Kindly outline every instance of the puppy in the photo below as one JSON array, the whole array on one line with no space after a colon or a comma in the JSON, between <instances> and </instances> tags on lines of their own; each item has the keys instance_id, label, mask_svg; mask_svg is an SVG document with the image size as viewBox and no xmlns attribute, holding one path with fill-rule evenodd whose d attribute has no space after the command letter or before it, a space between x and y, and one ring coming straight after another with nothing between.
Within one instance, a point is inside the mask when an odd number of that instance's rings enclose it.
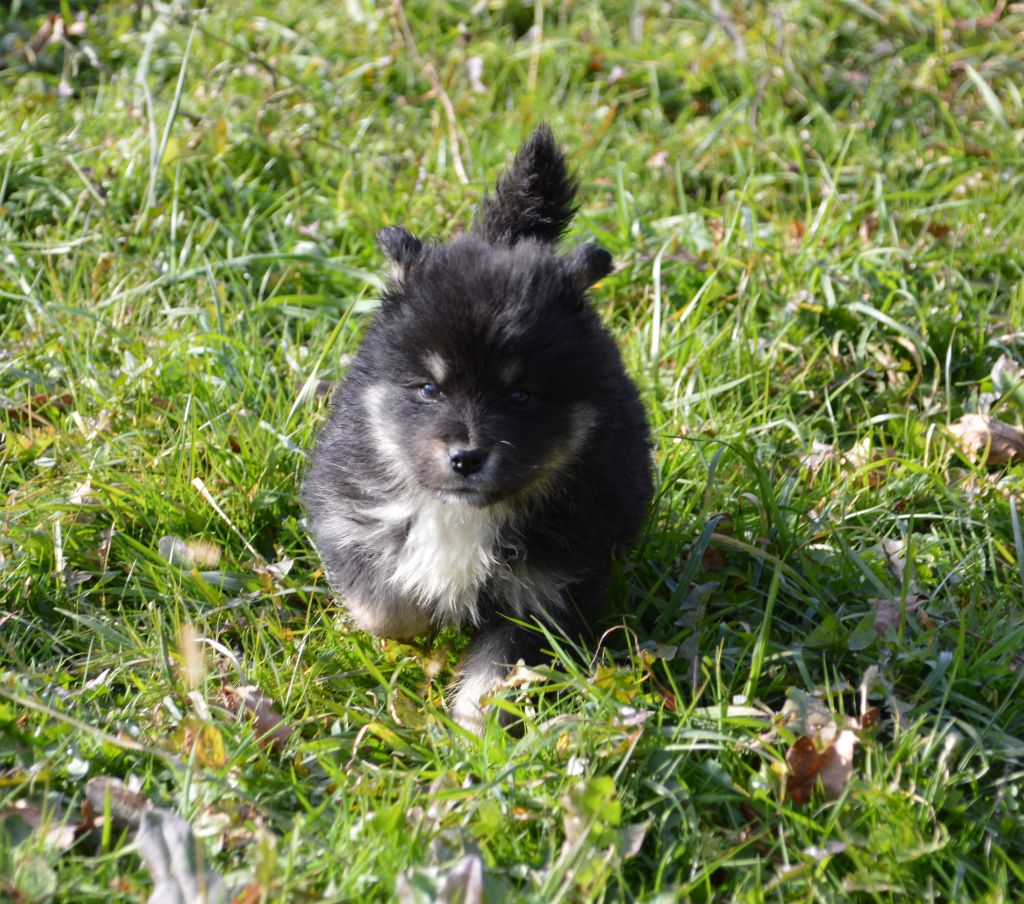
<instances>
[{"instance_id":1,"label":"puppy","mask_svg":"<svg viewBox=\"0 0 1024 904\"><path fill-rule=\"evenodd\" d=\"M604 608L613 553L634 540L653 494L648 429L635 386L627 375L614 342L587 302L586 291L613 268L607 250L583 243L560 255L555 246L574 215L575 183L549 129L542 125L525 142L467 234L444 244L424 244L403 227L391 226L377 235L392 270L381 306L333 399L328 419L317 438L304 488L309 525L328 577L358 627L379 636L408 640L447 624L475 629L449 704L455 721L478 733L483 727L482 701L520 659L529 665L543 662L545 642L537 623L574 641L587 638Z\"/></svg>"}]
</instances>

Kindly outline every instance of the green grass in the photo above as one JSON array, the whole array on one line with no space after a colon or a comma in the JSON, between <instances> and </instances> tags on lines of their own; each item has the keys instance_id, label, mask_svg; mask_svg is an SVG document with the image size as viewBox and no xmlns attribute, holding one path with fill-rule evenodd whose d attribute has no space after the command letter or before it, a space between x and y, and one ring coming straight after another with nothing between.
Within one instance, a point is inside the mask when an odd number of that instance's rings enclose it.
<instances>
[{"instance_id":1,"label":"green grass","mask_svg":"<svg viewBox=\"0 0 1024 904\"><path fill-rule=\"evenodd\" d=\"M213 867L259 900L393 900L402 870L416 888L441 880L466 853L480 853L493 901L1021 900L1024 896L1024 539L1016 500L1024 494L1024 466L980 469L952 446L943 428L968 411L1020 422L1022 393L992 369L1001 357L1024 364L1024 11L963 2L734 4L716 18L700 3L544 4L538 41L532 4L416 2L374 9L367 3L120 4L84 3L86 32L26 50L52 5L24 1L0 13L0 424L0 898L71 901L143 900L151 882L127 836L95 830L70 847L21 830L13 806L61 803L77 825L89 776L119 776L192 821ZM583 207L574 232L605 244L619 267L593 294L641 387L657 440L658 501L642 540L620 565L606 642L590 670L573 667L505 701L528 722L520 738L492 724L478 741L450 725L441 701L461 639L445 635L433 651L378 641L346 629L303 530L296 488L324 406L322 382L340 378L380 290L376 229L395 222L438 237L465 227L482 193L531 126L548 120L580 169ZM778 713L811 694L835 714L860 715L862 686L882 716L861 738L844 794L799 805L785 794L785 756L796 735ZM260 745L252 723L224 707L220 685L258 684L295 732L281 754ZM219 543L221 561L191 569L169 564L158 549L164 536ZM872 599L895 600L899 623L876 632ZM187 627L200 637L204 670L185 670ZM906 542L902 578L882 553L884 540ZM805 461L818 442L836 451L815 470ZM481 58L480 91L467 75L470 58Z\"/></svg>"}]
</instances>

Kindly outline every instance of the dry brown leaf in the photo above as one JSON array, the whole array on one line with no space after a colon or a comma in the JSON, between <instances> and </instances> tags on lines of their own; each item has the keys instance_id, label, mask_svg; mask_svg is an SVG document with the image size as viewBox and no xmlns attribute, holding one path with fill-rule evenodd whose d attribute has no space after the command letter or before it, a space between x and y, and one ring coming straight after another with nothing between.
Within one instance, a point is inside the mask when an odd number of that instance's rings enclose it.
<instances>
[{"instance_id":1,"label":"dry brown leaf","mask_svg":"<svg viewBox=\"0 0 1024 904\"><path fill-rule=\"evenodd\" d=\"M235 714L243 710L253 716L254 729L261 745L268 746L276 752L281 752L294 732L284 721L274 708L271 700L260 691L258 687L252 685L239 687L224 685L222 689L222 696L227 707Z\"/></svg>"},{"instance_id":2,"label":"dry brown leaf","mask_svg":"<svg viewBox=\"0 0 1024 904\"><path fill-rule=\"evenodd\" d=\"M109 812L114 830L129 828L138 830L135 838L139 854L153 880L153 888L147 904L180 904L185 901L204 901L208 904L226 904L231 897L222 878L204 866L203 850L189 823L173 812L154 806L148 798L131 790L118 779L106 776L97 776L87 782L85 792L88 805L98 817Z\"/></svg>"},{"instance_id":3,"label":"dry brown leaf","mask_svg":"<svg viewBox=\"0 0 1024 904\"><path fill-rule=\"evenodd\" d=\"M520 660L500 683L499 687L505 689L513 689L528 688L538 684L542 684L548 681L548 676L528 667Z\"/></svg>"},{"instance_id":4,"label":"dry brown leaf","mask_svg":"<svg viewBox=\"0 0 1024 904\"><path fill-rule=\"evenodd\" d=\"M1000 466L1014 459L1024 458L1024 433L1021 429L1002 422L990 416L977 414L967 414L948 427L949 431L970 458L976 458L991 467Z\"/></svg>"},{"instance_id":5,"label":"dry brown leaf","mask_svg":"<svg viewBox=\"0 0 1024 904\"><path fill-rule=\"evenodd\" d=\"M171 811L161 808L155 808L142 814L136 840L139 854L153 880L153 888L147 904L181 904L185 902L202 901L206 904L228 904L231 896L222 878L205 865L202 845L196 838L189 822Z\"/></svg>"},{"instance_id":6,"label":"dry brown leaf","mask_svg":"<svg viewBox=\"0 0 1024 904\"><path fill-rule=\"evenodd\" d=\"M835 459L837 455L836 449L831 445L814 440L812 443L812 448L809 453L801 458L800 465L810 471L812 477L816 474L819 469L828 461Z\"/></svg>"},{"instance_id":7,"label":"dry brown leaf","mask_svg":"<svg viewBox=\"0 0 1024 904\"><path fill-rule=\"evenodd\" d=\"M868 730L877 727L880 719L880 711L878 706L872 706L865 711L861 717L859 723L860 730Z\"/></svg>"},{"instance_id":8,"label":"dry brown leaf","mask_svg":"<svg viewBox=\"0 0 1024 904\"><path fill-rule=\"evenodd\" d=\"M842 462L845 466L854 471L866 470L865 477L870 487L875 488L884 483L892 467L891 463L882 467L868 468L872 463L896 457L896 453L894 449L887 447L875 447L872 443L870 437L864 437L859 441L847 452L842 455Z\"/></svg>"},{"instance_id":9,"label":"dry brown leaf","mask_svg":"<svg viewBox=\"0 0 1024 904\"><path fill-rule=\"evenodd\" d=\"M899 598L884 597L867 599L868 604L875 614L874 628L879 633L883 633L890 628L898 628L901 617L901 603ZM928 599L926 595L916 592L906 594L906 611L908 616L915 614L925 627L930 627L931 620L923 608Z\"/></svg>"},{"instance_id":10,"label":"dry brown leaf","mask_svg":"<svg viewBox=\"0 0 1024 904\"><path fill-rule=\"evenodd\" d=\"M902 585L906 569L906 555L907 545L906 540L889 538L882 541L881 548L886 560L886 566L895 581Z\"/></svg>"},{"instance_id":11,"label":"dry brown leaf","mask_svg":"<svg viewBox=\"0 0 1024 904\"><path fill-rule=\"evenodd\" d=\"M853 770L853 755L857 740L856 734L851 730L843 730L837 737L833 743L823 751L819 763L818 774L825 792L830 799L838 798L845 789Z\"/></svg>"},{"instance_id":12,"label":"dry brown leaf","mask_svg":"<svg viewBox=\"0 0 1024 904\"><path fill-rule=\"evenodd\" d=\"M220 561L222 553L220 545L212 541L196 539L187 541L169 534L158 541L158 550L161 556L171 564L183 569L199 568L209 570L216 568Z\"/></svg>"},{"instance_id":13,"label":"dry brown leaf","mask_svg":"<svg viewBox=\"0 0 1024 904\"><path fill-rule=\"evenodd\" d=\"M799 805L806 804L809 800L817 781L821 757L816 748L812 739L807 736L801 736L794 743L786 755L786 760L789 771L786 781L786 797Z\"/></svg>"},{"instance_id":14,"label":"dry brown leaf","mask_svg":"<svg viewBox=\"0 0 1024 904\"><path fill-rule=\"evenodd\" d=\"M5 823L19 821L25 825L27 831L34 833L41 838L45 847L62 852L70 848L78 836L88 825L88 819L73 822L69 812L61 802L51 799L42 807L23 800L16 801L13 806L0 809L0 830L4 828ZM0 838L4 834L0 831Z\"/></svg>"},{"instance_id":15,"label":"dry brown leaf","mask_svg":"<svg viewBox=\"0 0 1024 904\"><path fill-rule=\"evenodd\" d=\"M844 452L829 444L813 441L811 451L800 459L801 466L807 470L812 480L826 462L835 461L850 471L861 471L876 462L896 457L895 449L887 447L875 447L869 437L864 437L848 450ZM892 467L891 463L884 466L867 469L864 476L870 487L877 487L883 483Z\"/></svg>"},{"instance_id":16,"label":"dry brown leaf","mask_svg":"<svg viewBox=\"0 0 1024 904\"><path fill-rule=\"evenodd\" d=\"M153 803L143 795L132 790L119 779L107 776L95 776L86 783L85 793L88 804L97 815L104 815L108 807L112 825L115 830L119 831L125 828L137 828L144 813L153 809Z\"/></svg>"},{"instance_id":17,"label":"dry brown leaf","mask_svg":"<svg viewBox=\"0 0 1024 904\"><path fill-rule=\"evenodd\" d=\"M399 904L419 904L424 901L430 901L436 904L484 904L484 870L482 858L476 854L467 854L445 874L441 869L428 867L411 868L402 872L397 876L395 898Z\"/></svg>"},{"instance_id":18,"label":"dry brown leaf","mask_svg":"<svg viewBox=\"0 0 1024 904\"><path fill-rule=\"evenodd\" d=\"M786 796L799 806L808 803L819 780L826 795L830 800L839 797L845 789L853 770L853 755L858 737L853 730L847 729L840 732L832 743L819 753L811 737L805 736L798 738L788 752L786 758L789 771L786 782Z\"/></svg>"},{"instance_id":19,"label":"dry brown leaf","mask_svg":"<svg viewBox=\"0 0 1024 904\"><path fill-rule=\"evenodd\" d=\"M906 582L906 610L908 615L914 614L925 628L932 627L932 621L924 608L929 599L928 595L922 591L912 574L907 578L907 542L903 539L886 539L881 542L881 549L885 559L887 569L894 580L902 586ZM885 597L868 599L869 606L875 613L875 630L881 634L890 627L898 627L901 615L901 603L899 597Z\"/></svg>"},{"instance_id":20,"label":"dry brown leaf","mask_svg":"<svg viewBox=\"0 0 1024 904\"><path fill-rule=\"evenodd\" d=\"M716 572L724 570L725 566L725 560L723 552L716 547L708 546L704 551L701 558L701 569L705 571Z\"/></svg>"},{"instance_id":21,"label":"dry brown leaf","mask_svg":"<svg viewBox=\"0 0 1024 904\"><path fill-rule=\"evenodd\" d=\"M52 425L52 419L43 416L43 412L50 409L60 412L66 411L74 402L71 392L58 395L46 393L34 396L20 404L6 405L0 406L0 410L13 421L25 422L43 426Z\"/></svg>"},{"instance_id":22,"label":"dry brown leaf","mask_svg":"<svg viewBox=\"0 0 1024 904\"><path fill-rule=\"evenodd\" d=\"M60 14L51 13L43 22L29 41L29 46L35 55L40 53L47 45L60 39L64 32L64 20Z\"/></svg>"},{"instance_id":23,"label":"dry brown leaf","mask_svg":"<svg viewBox=\"0 0 1024 904\"><path fill-rule=\"evenodd\" d=\"M991 377L995 390L1000 393L1012 392L1017 387L1024 383L1024 368L1012 358L1007 355L1003 354L996 361L991 370Z\"/></svg>"},{"instance_id":24,"label":"dry brown leaf","mask_svg":"<svg viewBox=\"0 0 1024 904\"><path fill-rule=\"evenodd\" d=\"M818 733L818 742L827 737L831 738L820 752L814 738L804 734L796 740L786 754L788 771L784 795L798 805L804 805L809 801L820 780L823 791L829 799L837 799L845 790L853 771L853 755L858 739L858 732L875 728L881 716L877 707L869 707L859 719L849 718L845 720L846 727L837 733Z\"/></svg>"}]
</instances>

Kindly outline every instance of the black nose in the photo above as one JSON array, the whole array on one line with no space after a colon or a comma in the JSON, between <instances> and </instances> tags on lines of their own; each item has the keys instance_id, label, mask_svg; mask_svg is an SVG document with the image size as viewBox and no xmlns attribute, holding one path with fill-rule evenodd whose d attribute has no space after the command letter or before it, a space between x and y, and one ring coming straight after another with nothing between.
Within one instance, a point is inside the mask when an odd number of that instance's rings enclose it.
<instances>
[{"instance_id":1,"label":"black nose","mask_svg":"<svg viewBox=\"0 0 1024 904\"><path fill-rule=\"evenodd\" d=\"M469 476L481 470L486 462L488 454L486 449L478 448L476 449L453 449L449 451L449 462L453 471L462 476Z\"/></svg>"}]
</instances>

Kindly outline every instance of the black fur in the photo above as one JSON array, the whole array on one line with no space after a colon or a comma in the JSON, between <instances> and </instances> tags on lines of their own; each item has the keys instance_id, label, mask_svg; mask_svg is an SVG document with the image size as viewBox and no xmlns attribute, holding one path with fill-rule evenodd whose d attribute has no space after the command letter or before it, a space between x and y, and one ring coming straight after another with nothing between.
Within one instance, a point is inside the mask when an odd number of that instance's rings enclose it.
<instances>
[{"instance_id":1,"label":"black fur","mask_svg":"<svg viewBox=\"0 0 1024 904\"><path fill-rule=\"evenodd\" d=\"M612 268L609 254L595 245L582 245L560 257L552 246L571 218L575 187L549 130L542 127L526 142L472 232L447 244L424 245L399 226L381 231L379 244L401 272L393 278L319 434L304 489L310 527L332 584L345 601L357 625L384 636L410 637L445 623L477 627L453 702L456 718L479 729L479 699L519 657L533 665L543 657L539 635L508 620L538 621L576 640L593 626L603 609L613 553L631 542L643 521L652 492L648 431L641 405L610 336L584 298L588 287Z\"/></svg>"},{"instance_id":2,"label":"black fur","mask_svg":"<svg viewBox=\"0 0 1024 904\"><path fill-rule=\"evenodd\" d=\"M388 258L404 270L420 253L422 249L422 243L402 227L392 226L381 230L377 235L378 243Z\"/></svg>"},{"instance_id":3,"label":"black fur","mask_svg":"<svg viewBox=\"0 0 1024 904\"><path fill-rule=\"evenodd\" d=\"M575 214L576 207L573 203L577 187L576 180L568 174L564 158L549 128L544 124L534 131L517 153L509 173L497 183L494 196L484 199L480 219L472 228L483 241L493 244L512 245L527 237L553 245L561 237Z\"/></svg>"}]
</instances>

